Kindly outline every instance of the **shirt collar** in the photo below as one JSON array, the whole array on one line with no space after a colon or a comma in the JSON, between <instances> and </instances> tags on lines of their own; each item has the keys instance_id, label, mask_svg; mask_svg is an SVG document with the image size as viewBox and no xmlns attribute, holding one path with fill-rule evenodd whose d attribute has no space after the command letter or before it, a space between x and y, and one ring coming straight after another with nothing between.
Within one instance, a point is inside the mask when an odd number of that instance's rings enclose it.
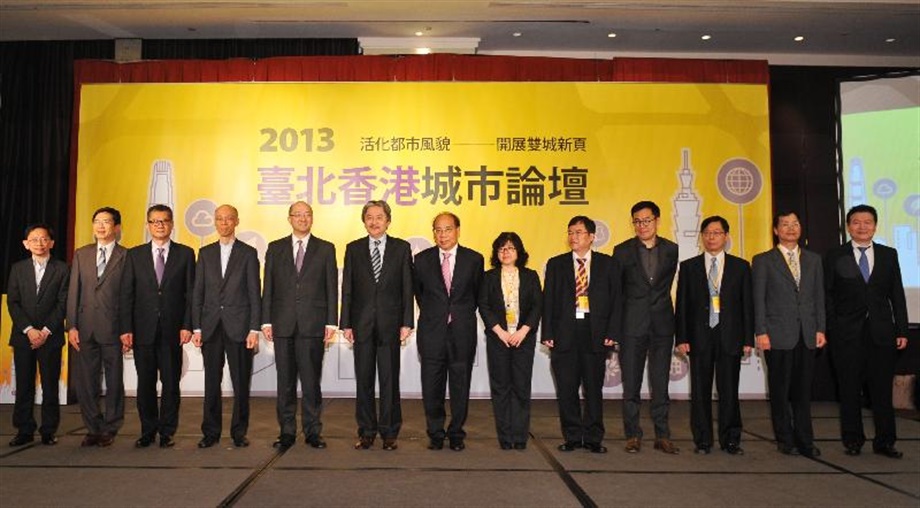
<instances>
[{"instance_id":1,"label":"shirt collar","mask_svg":"<svg viewBox=\"0 0 920 508\"><path fill-rule=\"evenodd\" d=\"M297 247L297 243L298 241L302 241L304 246L308 243L310 239L312 234L310 233L301 238L298 238L295 233L294 235L292 232L291 238L292 246L296 248Z\"/></svg>"},{"instance_id":2,"label":"shirt collar","mask_svg":"<svg viewBox=\"0 0 920 508\"><path fill-rule=\"evenodd\" d=\"M574 251L572 251L573 262L577 262L578 259L584 259L586 263L590 263L591 262L592 254L592 250L589 249L583 258L579 258L578 254Z\"/></svg>"},{"instance_id":3,"label":"shirt collar","mask_svg":"<svg viewBox=\"0 0 920 508\"><path fill-rule=\"evenodd\" d=\"M444 254L449 253L453 259L456 259L456 255L458 250L459 244L455 244L455 246L451 248L452 249L446 251L439 248L438 247L440 257L444 258L443 257Z\"/></svg>"}]
</instances>

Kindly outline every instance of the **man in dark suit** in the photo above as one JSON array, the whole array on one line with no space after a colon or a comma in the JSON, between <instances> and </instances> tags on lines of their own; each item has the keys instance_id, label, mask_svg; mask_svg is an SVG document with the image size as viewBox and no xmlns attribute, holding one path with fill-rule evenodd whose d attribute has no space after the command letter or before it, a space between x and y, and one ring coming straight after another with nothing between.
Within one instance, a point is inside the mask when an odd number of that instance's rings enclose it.
<instances>
[{"instance_id":1,"label":"man in dark suit","mask_svg":"<svg viewBox=\"0 0 920 508\"><path fill-rule=\"evenodd\" d=\"M362 219L369 236L350 242L346 248L342 288L342 307L340 323L345 339L354 345L354 353L356 384L356 416L359 440L355 445L355 449L368 449L373 445L377 432L381 435L384 450L394 450L402 421L399 384L400 366L400 347L408 338L414 325L414 311L411 246L405 241L388 235L387 230L391 220L391 207L384 201L369 201L362 210ZM379 375L380 397L379 419L375 407L375 373Z\"/></svg>"},{"instance_id":2,"label":"man in dark suit","mask_svg":"<svg viewBox=\"0 0 920 508\"><path fill-rule=\"evenodd\" d=\"M267 250L262 301L262 330L267 339L274 342L277 383L277 412L280 429L280 435L273 445L277 448L287 449L294 444L296 435L297 381L299 377L302 388L302 426L306 443L315 448L325 448L326 444L322 437L321 411L322 407L321 377L325 344L334 340L337 324L338 279L334 245L311 234L313 219L313 209L309 204L299 201L289 207L288 218L293 234L271 242Z\"/></svg>"},{"instance_id":3,"label":"man in dark suit","mask_svg":"<svg viewBox=\"0 0 920 508\"><path fill-rule=\"evenodd\" d=\"M814 444L810 405L815 356L815 349L825 346L825 318L824 277L821 258L817 255L798 246L802 228L795 212L780 212L774 216L773 230L778 242L777 247L753 257L753 275L756 345L764 354L767 370L772 422L778 450L785 454L800 454L810 457L820 456L820 451Z\"/></svg>"},{"instance_id":4,"label":"man in dark suit","mask_svg":"<svg viewBox=\"0 0 920 508\"><path fill-rule=\"evenodd\" d=\"M906 348L908 323L906 302L897 253L894 249L873 242L877 221L877 211L869 205L859 205L850 209L846 215L847 229L852 240L828 252L824 263L827 294L827 320L830 349L836 369L839 393L842 440L848 455L858 455L865 441L861 411L861 389L865 380L868 384L875 428L873 452L891 458L902 458L902 453L895 448L896 436L895 416L892 404L892 387L897 351Z\"/></svg>"},{"instance_id":5,"label":"man in dark suit","mask_svg":"<svg viewBox=\"0 0 920 508\"><path fill-rule=\"evenodd\" d=\"M643 433L640 424L641 387L647 358L651 398L650 412L655 428L655 448L674 455L680 451L670 439L670 431L668 422L670 369L674 339L674 310L671 298L671 289L678 261L678 245L657 235L660 213L659 207L651 201L640 201L631 208L632 222L636 236L614 247L613 256L621 269L622 299L616 312L618 319L617 333L619 362L622 371L623 389L623 416L627 453L640 452Z\"/></svg>"},{"instance_id":6,"label":"man in dark suit","mask_svg":"<svg viewBox=\"0 0 920 508\"><path fill-rule=\"evenodd\" d=\"M261 303L260 295L259 261L255 248L235 239L235 229L239 223L238 211L232 205L222 205L215 210L214 219L219 240L200 249L196 268L192 305L193 344L201 349L204 363L205 389L203 420L201 427L203 437L198 444L198 448L208 448L218 443L222 429L222 406L221 387L225 358L228 363L234 394L234 400L230 432L235 447L248 447L249 401L254 351L257 345Z\"/></svg>"},{"instance_id":7,"label":"man in dark suit","mask_svg":"<svg viewBox=\"0 0 920 508\"><path fill-rule=\"evenodd\" d=\"M191 340L191 295L194 285L195 256L192 249L169 239L173 229L173 213L170 207L158 203L147 210L147 228L153 240L128 250L122 283L121 328L122 342L133 348L137 378L137 407L141 425L141 436L135 442L136 447L145 448L153 444L159 433L161 449L172 447L178 424L180 401L180 382L182 363L182 345ZM162 403L157 407L157 378L162 383Z\"/></svg>"},{"instance_id":8,"label":"man in dark suit","mask_svg":"<svg viewBox=\"0 0 920 508\"><path fill-rule=\"evenodd\" d=\"M452 213L444 212L437 215L433 222L435 246L418 253L415 258L415 294L420 310L417 333L420 358L423 399L430 450L442 450L445 437L449 438L451 450L458 451L464 450L466 433L463 428L467 416L472 368L476 353L478 328L476 314L478 294L484 271L484 259L479 253L458 245L460 219ZM445 434L445 384L450 388L451 419Z\"/></svg>"},{"instance_id":9,"label":"man in dark suit","mask_svg":"<svg viewBox=\"0 0 920 508\"><path fill-rule=\"evenodd\" d=\"M583 447L594 453L606 453L607 449L602 443L605 432L603 420L603 383L607 354L614 346L619 281L616 261L608 255L590 250L595 239L596 225L594 221L584 216L576 216L569 220L567 234L571 251L554 257L547 262L544 288L541 342L551 350L551 366L555 380L560 420L564 441L557 449L566 452ZM583 388L585 400L583 412L578 389Z\"/></svg>"},{"instance_id":10,"label":"man in dark suit","mask_svg":"<svg viewBox=\"0 0 920 508\"><path fill-rule=\"evenodd\" d=\"M742 427L739 402L740 362L742 354L749 355L753 342L753 314L751 270L747 261L724 252L728 240L729 223L719 215L705 218L701 225L701 236L704 253L682 262L678 281L676 319L676 340L678 351L690 357L691 394L691 428L695 444L695 453L709 455L713 443L712 426L712 388L714 371L719 395L718 410L718 439L721 449L732 455L744 454L740 442Z\"/></svg>"},{"instance_id":11,"label":"man in dark suit","mask_svg":"<svg viewBox=\"0 0 920 508\"><path fill-rule=\"evenodd\" d=\"M13 360L16 374L15 399L12 422L17 431L9 446L21 446L34 440L34 432L38 429L43 444L54 445L57 441L55 435L60 421L59 386L64 335L64 318L69 276L67 264L50 256L54 244L53 231L45 224L35 224L26 229L23 245L32 256L13 265L9 275L7 291L7 305L12 323L9 344L13 349ZM34 415L36 365L40 373L42 386L41 427L37 425Z\"/></svg>"},{"instance_id":12,"label":"man in dark suit","mask_svg":"<svg viewBox=\"0 0 920 508\"><path fill-rule=\"evenodd\" d=\"M93 215L93 230L96 242L77 249L74 253L69 284L67 311L68 340L73 348L76 367L73 378L87 434L80 445L110 447L124 420L123 354L129 347L120 341L119 317L122 276L127 250L115 241L121 227L120 211L106 206L95 211ZM105 415L100 410L99 401L103 371L105 376L106 390Z\"/></svg>"}]
</instances>

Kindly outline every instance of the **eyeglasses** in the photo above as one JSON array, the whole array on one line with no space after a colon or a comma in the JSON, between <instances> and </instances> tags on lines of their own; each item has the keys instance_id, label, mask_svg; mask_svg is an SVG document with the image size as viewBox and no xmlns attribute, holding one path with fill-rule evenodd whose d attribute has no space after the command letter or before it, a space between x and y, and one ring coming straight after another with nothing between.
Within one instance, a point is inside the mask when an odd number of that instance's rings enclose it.
<instances>
[{"instance_id":1,"label":"eyeglasses","mask_svg":"<svg viewBox=\"0 0 920 508\"><path fill-rule=\"evenodd\" d=\"M722 236L726 234L724 231L705 231L701 233L701 236L708 237L718 237Z\"/></svg>"},{"instance_id":2,"label":"eyeglasses","mask_svg":"<svg viewBox=\"0 0 920 508\"><path fill-rule=\"evenodd\" d=\"M592 234L585 230L581 230L579 231L568 231L567 234L569 237L576 236L583 236Z\"/></svg>"},{"instance_id":3,"label":"eyeglasses","mask_svg":"<svg viewBox=\"0 0 920 508\"><path fill-rule=\"evenodd\" d=\"M168 224L172 223L172 219L166 219L164 220L149 220L146 222L150 225L161 226L169 225Z\"/></svg>"},{"instance_id":4,"label":"eyeglasses","mask_svg":"<svg viewBox=\"0 0 920 508\"><path fill-rule=\"evenodd\" d=\"M28 243L33 244L43 244L50 243L51 239L46 237L40 237L38 238L32 238L27 240Z\"/></svg>"},{"instance_id":5,"label":"eyeglasses","mask_svg":"<svg viewBox=\"0 0 920 508\"><path fill-rule=\"evenodd\" d=\"M93 225L110 225L114 224L114 221L110 219L96 219L94 220L93 221Z\"/></svg>"},{"instance_id":6,"label":"eyeglasses","mask_svg":"<svg viewBox=\"0 0 920 508\"><path fill-rule=\"evenodd\" d=\"M444 228L434 228L433 231L436 235L447 234L449 234L453 232L456 228L452 227L446 227Z\"/></svg>"},{"instance_id":7,"label":"eyeglasses","mask_svg":"<svg viewBox=\"0 0 920 508\"><path fill-rule=\"evenodd\" d=\"M497 250L501 253L505 253L516 252L516 247L512 246L504 246L500 248Z\"/></svg>"},{"instance_id":8,"label":"eyeglasses","mask_svg":"<svg viewBox=\"0 0 920 508\"><path fill-rule=\"evenodd\" d=\"M643 226L643 227L651 225L657 218L652 217L654 218L637 219L633 219L632 224L635 226Z\"/></svg>"}]
</instances>

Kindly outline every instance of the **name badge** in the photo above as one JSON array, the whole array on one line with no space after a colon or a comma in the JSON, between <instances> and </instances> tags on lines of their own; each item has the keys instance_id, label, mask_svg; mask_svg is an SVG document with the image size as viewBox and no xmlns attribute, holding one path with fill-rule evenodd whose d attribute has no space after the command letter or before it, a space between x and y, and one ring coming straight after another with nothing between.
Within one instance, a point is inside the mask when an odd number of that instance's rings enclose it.
<instances>
[{"instance_id":1,"label":"name badge","mask_svg":"<svg viewBox=\"0 0 920 508\"><path fill-rule=\"evenodd\" d=\"M517 322L517 317L516 312L512 309L506 309L506 322L509 328L514 327L516 328Z\"/></svg>"},{"instance_id":2,"label":"name badge","mask_svg":"<svg viewBox=\"0 0 920 508\"><path fill-rule=\"evenodd\" d=\"M718 314L720 313L720 296L718 295L712 295L711 298L711 306L713 313Z\"/></svg>"},{"instance_id":3,"label":"name badge","mask_svg":"<svg viewBox=\"0 0 920 508\"><path fill-rule=\"evenodd\" d=\"M577 296L576 303L576 311L584 313L590 312L589 305L589 298L587 295Z\"/></svg>"}]
</instances>

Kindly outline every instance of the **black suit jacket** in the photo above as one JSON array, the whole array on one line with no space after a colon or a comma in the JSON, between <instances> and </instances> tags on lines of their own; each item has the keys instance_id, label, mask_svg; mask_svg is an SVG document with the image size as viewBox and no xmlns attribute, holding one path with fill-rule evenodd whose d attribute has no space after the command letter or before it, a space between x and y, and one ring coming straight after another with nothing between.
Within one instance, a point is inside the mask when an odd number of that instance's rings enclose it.
<instances>
[{"instance_id":1,"label":"black suit jacket","mask_svg":"<svg viewBox=\"0 0 920 508\"><path fill-rule=\"evenodd\" d=\"M432 351L440 351L447 338L448 315L451 315L451 325L454 340L461 343L452 344L455 352L471 361L475 350L477 338L477 321L476 314L477 302L484 269L484 258L478 253L462 246L458 246L453 275L451 291L448 295L441 273L440 249L435 246L418 253L415 257L415 276L414 280L415 294L420 311L417 331L419 352L424 357L430 346Z\"/></svg>"},{"instance_id":2,"label":"black suit jacket","mask_svg":"<svg viewBox=\"0 0 920 508\"><path fill-rule=\"evenodd\" d=\"M235 238L227 265L225 276L221 275L220 247L219 240L200 249L195 274L195 283L192 302L192 322L193 330L202 330L202 340L209 341L220 322L230 339L235 342L244 342L250 330L260 330L260 295L259 262L256 249Z\"/></svg>"},{"instance_id":3,"label":"black suit jacket","mask_svg":"<svg viewBox=\"0 0 920 508\"><path fill-rule=\"evenodd\" d=\"M896 250L876 243L872 247L875 255L874 266L868 282L864 281L858 267L851 242L847 242L827 253L824 265L825 273L828 336L828 341L854 341L860 339L864 322L868 321L869 332L875 344L882 346L893 345L895 337L907 337L908 319L905 294Z\"/></svg>"},{"instance_id":4,"label":"black suit jacket","mask_svg":"<svg viewBox=\"0 0 920 508\"><path fill-rule=\"evenodd\" d=\"M501 277L501 267L489 270L485 273L479 296L479 311L485 326L486 335L495 340L499 339L492 329L497 323L504 330L508 329ZM519 268L519 306L518 329L524 325L530 326L530 330L525 340L530 340L536 336L542 312L542 292L538 275L534 270L527 268Z\"/></svg>"},{"instance_id":5,"label":"black suit jacket","mask_svg":"<svg viewBox=\"0 0 920 508\"><path fill-rule=\"evenodd\" d=\"M311 234L306 246L301 273L296 271L292 240L290 235L271 242L267 250L262 301L262 323L272 325L272 334L277 337L294 337L295 327L299 335L320 338L324 337L326 325L337 325L338 309L338 274L336 264L336 253L334 245Z\"/></svg>"},{"instance_id":6,"label":"black suit jacket","mask_svg":"<svg viewBox=\"0 0 920 508\"><path fill-rule=\"evenodd\" d=\"M45 344L51 347L60 348L64 342L64 322L70 270L65 262L49 257L40 285L39 291L36 293L35 274L31 256L13 264L9 275L7 291L7 304L12 324L9 345L15 347L31 347L27 335L22 331L30 325L39 331L46 327L52 332Z\"/></svg>"},{"instance_id":7,"label":"black suit jacket","mask_svg":"<svg viewBox=\"0 0 920 508\"><path fill-rule=\"evenodd\" d=\"M744 346L754 346L754 319L751 268L747 261L726 253L720 292L720 305L719 324L721 328L721 350L727 355L741 355ZM692 352L696 350L708 350L710 295L704 253L681 262L678 281L676 323L676 344L690 343Z\"/></svg>"},{"instance_id":8,"label":"black suit jacket","mask_svg":"<svg viewBox=\"0 0 920 508\"><path fill-rule=\"evenodd\" d=\"M562 352L575 348L576 309L575 288L575 271L572 251L551 258L547 263L546 268L543 302L542 332L541 341L554 340L553 350ZM592 250L589 268L589 283L588 292L590 311L589 316L592 334L592 349L596 352L607 351L603 343L606 338L617 340L616 329L619 309L620 289L619 270L616 260L609 256Z\"/></svg>"},{"instance_id":9,"label":"black suit jacket","mask_svg":"<svg viewBox=\"0 0 920 508\"><path fill-rule=\"evenodd\" d=\"M179 330L192 330L191 304L194 285L195 257L192 249L176 242L171 242L161 284L157 283L151 243L149 242L130 249L127 254L121 287L120 325L122 334L133 333L135 344L152 345L156 338L158 324L163 338L175 339L178 345Z\"/></svg>"},{"instance_id":10,"label":"black suit jacket","mask_svg":"<svg viewBox=\"0 0 920 508\"><path fill-rule=\"evenodd\" d=\"M342 304L340 328L353 330L356 342L372 341L374 329L378 331L377 338L380 345L398 344L400 327L414 328L413 270L411 247L406 241L387 235L379 281L374 281L370 250L370 241L368 236L350 242L346 247L342 285Z\"/></svg>"},{"instance_id":11,"label":"black suit jacket","mask_svg":"<svg viewBox=\"0 0 920 508\"><path fill-rule=\"evenodd\" d=\"M674 309L671 297L671 289L678 262L678 247L674 242L658 236L659 257L654 282L650 283L649 278L638 254L638 247L645 248L636 236L619 244L614 248L613 257L617 260L621 274L622 294L621 305L616 313L619 317L616 336L618 340L623 337L637 337L647 335L665 337L674 335Z\"/></svg>"}]
</instances>

